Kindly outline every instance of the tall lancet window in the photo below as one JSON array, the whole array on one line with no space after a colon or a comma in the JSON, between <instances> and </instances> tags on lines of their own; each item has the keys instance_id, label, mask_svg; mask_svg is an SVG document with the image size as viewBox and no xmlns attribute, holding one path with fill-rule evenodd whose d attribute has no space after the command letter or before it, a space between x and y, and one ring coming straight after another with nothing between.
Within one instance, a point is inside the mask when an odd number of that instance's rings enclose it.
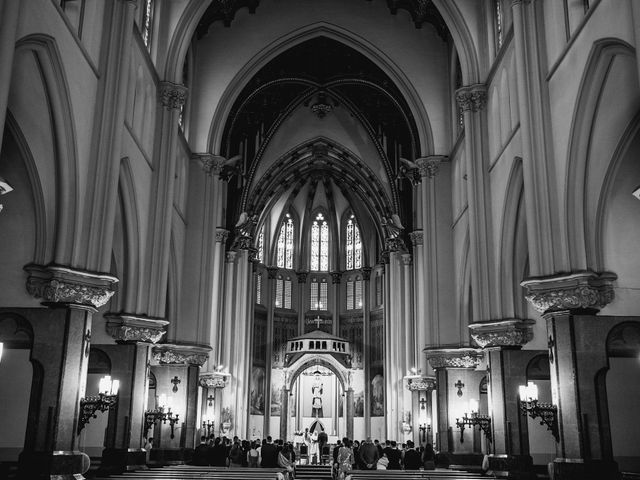
<instances>
[{"instance_id":1,"label":"tall lancet window","mask_svg":"<svg viewBox=\"0 0 640 480\"><path fill-rule=\"evenodd\" d=\"M143 41L145 45L149 51L151 50L152 30L153 24L154 4L154 0L144 0L143 3L142 15L141 28L141 34Z\"/></svg>"},{"instance_id":2,"label":"tall lancet window","mask_svg":"<svg viewBox=\"0 0 640 480\"><path fill-rule=\"evenodd\" d=\"M352 270L362 268L362 243L359 229L355 221L355 216L351 215L347 222L346 231L346 270Z\"/></svg>"},{"instance_id":3,"label":"tall lancet window","mask_svg":"<svg viewBox=\"0 0 640 480\"><path fill-rule=\"evenodd\" d=\"M329 271L329 229L328 224L322 213L318 213L311 227L311 256L310 269L313 271Z\"/></svg>"},{"instance_id":4,"label":"tall lancet window","mask_svg":"<svg viewBox=\"0 0 640 480\"><path fill-rule=\"evenodd\" d=\"M259 232L256 247L257 249L256 258L260 263L264 263L264 225L263 225Z\"/></svg>"},{"instance_id":5,"label":"tall lancet window","mask_svg":"<svg viewBox=\"0 0 640 480\"><path fill-rule=\"evenodd\" d=\"M495 32L495 38L496 44L498 51L502 46L503 42L504 28L504 20L502 8L502 0L494 0L494 10Z\"/></svg>"},{"instance_id":6,"label":"tall lancet window","mask_svg":"<svg viewBox=\"0 0 640 480\"><path fill-rule=\"evenodd\" d=\"M294 234L294 224L290 214L287 213L285 218L281 226L277 246L277 267L281 268L292 269L293 267Z\"/></svg>"}]
</instances>

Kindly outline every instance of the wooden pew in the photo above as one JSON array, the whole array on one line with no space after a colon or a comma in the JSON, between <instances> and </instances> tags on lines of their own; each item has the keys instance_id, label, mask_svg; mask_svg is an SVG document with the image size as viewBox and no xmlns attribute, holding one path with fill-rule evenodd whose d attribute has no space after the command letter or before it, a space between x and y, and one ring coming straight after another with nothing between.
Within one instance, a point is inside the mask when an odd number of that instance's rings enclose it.
<instances>
[{"instance_id":1,"label":"wooden pew","mask_svg":"<svg viewBox=\"0 0 640 480\"><path fill-rule=\"evenodd\" d=\"M435 470L353 470L351 473L351 480L444 480L468 480L486 478L496 478L492 476L483 476L478 473L473 473L460 470L437 469Z\"/></svg>"},{"instance_id":2,"label":"wooden pew","mask_svg":"<svg viewBox=\"0 0 640 480\"><path fill-rule=\"evenodd\" d=\"M249 468L241 467L235 468L179 465L174 466L169 466L141 471L127 472L121 474L109 476L104 480L111 479L126 480L124 479L139 480L207 480L211 479L250 480L276 480L279 478L278 473L285 471L281 468ZM95 479L98 480L103 480L102 476Z\"/></svg>"}]
</instances>

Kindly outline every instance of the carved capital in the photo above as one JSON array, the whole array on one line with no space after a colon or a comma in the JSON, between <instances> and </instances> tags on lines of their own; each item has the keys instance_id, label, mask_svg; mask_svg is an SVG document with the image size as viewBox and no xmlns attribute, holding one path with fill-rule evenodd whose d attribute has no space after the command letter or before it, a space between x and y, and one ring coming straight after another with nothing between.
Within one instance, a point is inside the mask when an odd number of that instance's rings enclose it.
<instances>
[{"instance_id":1,"label":"carved capital","mask_svg":"<svg viewBox=\"0 0 640 480\"><path fill-rule=\"evenodd\" d=\"M201 166L204 172L209 175L218 175L220 174L225 163L225 158L221 156L208 153L194 153L191 158L197 161Z\"/></svg>"},{"instance_id":2,"label":"carved capital","mask_svg":"<svg viewBox=\"0 0 640 480\"><path fill-rule=\"evenodd\" d=\"M469 327L473 340L482 348L497 347L509 347L522 346L533 339L533 330L534 320L509 319L505 320L486 322L478 322L470 324Z\"/></svg>"},{"instance_id":3,"label":"carved capital","mask_svg":"<svg viewBox=\"0 0 640 480\"><path fill-rule=\"evenodd\" d=\"M129 343L142 342L157 343L166 332L165 328L170 322L166 320L125 314L115 314L113 315L106 315L107 320L106 331L119 343Z\"/></svg>"},{"instance_id":4,"label":"carved capital","mask_svg":"<svg viewBox=\"0 0 640 480\"><path fill-rule=\"evenodd\" d=\"M437 347L433 348L426 348L424 351L430 364L433 369L446 368L477 368L483 357L483 351L474 348L464 347L444 348Z\"/></svg>"},{"instance_id":5,"label":"carved capital","mask_svg":"<svg viewBox=\"0 0 640 480\"><path fill-rule=\"evenodd\" d=\"M401 255L401 259L402 265L406 266L410 266L412 263L412 258L411 254L406 253Z\"/></svg>"},{"instance_id":6,"label":"carved capital","mask_svg":"<svg viewBox=\"0 0 640 480\"><path fill-rule=\"evenodd\" d=\"M235 251L230 251L226 252L226 262L232 264L236 262L237 258L237 252Z\"/></svg>"},{"instance_id":7,"label":"carved capital","mask_svg":"<svg viewBox=\"0 0 640 480\"><path fill-rule=\"evenodd\" d=\"M226 242L229 235L229 231L225 229L221 228L217 228L216 230L215 237L216 242L224 243Z\"/></svg>"},{"instance_id":8,"label":"carved capital","mask_svg":"<svg viewBox=\"0 0 640 480\"><path fill-rule=\"evenodd\" d=\"M578 311L597 312L612 301L614 297L613 283L617 278L616 274L609 272L598 273L588 271L569 274L564 274L546 277L532 278L520 283L527 291L526 297L535 309L542 313L547 313L561 311Z\"/></svg>"},{"instance_id":9,"label":"carved capital","mask_svg":"<svg viewBox=\"0 0 640 480\"><path fill-rule=\"evenodd\" d=\"M406 246L403 240L397 237L393 238L386 238L385 242L386 250L389 252L406 252L407 250ZM388 260L384 262L388 264Z\"/></svg>"},{"instance_id":10,"label":"carved capital","mask_svg":"<svg viewBox=\"0 0 640 480\"><path fill-rule=\"evenodd\" d=\"M487 96L486 86L483 84L477 84L469 86L463 87L456 91L456 101L463 112L466 111L476 112L482 110L486 106Z\"/></svg>"},{"instance_id":11,"label":"carved capital","mask_svg":"<svg viewBox=\"0 0 640 480\"><path fill-rule=\"evenodd\" d=\"M368 281L370 280L371 276L372 268L370 267L364 267L361 269L363 280Z\"/></svg>"},{"instance_id":12,"label":"carved capital","mask_svg":"<svg viewBox=\"0 0 640 480\"><path fill-rule=\"evenodd\" d=\"M423 245L423 231L421 230L417 230L415 231L410 233L409 235L411 242L413 246Z\"/></svg>"},{"instance_id":13,"label":"carved capital","mask_svg":"<svg viewBox=\"0 0 640 480\"><path fill-rule=\"evenodd\" d=\"M407 389L411 391L425 391L432 392L436 387L436 381L435 377L415 375L415 376L404 377L408 379L407 385Z\"/></svg>"},{"instance_id":14,"label":"carved capital","mask_svg":"<svg viewBox=\"0 0 640 480\"><path fill-rule=\"evenodd\" d=\"M159 89L159 96L162 106L170 110L173 109L180 109L185 103L188 90L184 85L177 84L167 81L160 82Z\"/></svg>"},{"instance_id":15,"label":"carved capital","mask_svg":"<svg viewBox=\"0 0 640 480\"><path fill-rule=\"evenodd\" d=\"M192 365L202 366L207 361L211 347L199 345L165 344L154 346L152 356L155 365L183 365L187 366Z\"/></svg>"},{"instance_id":16,"label":"carved capital","mask_svg":"<svg viewBox=\"0 0 640 480\"><path fill-rule=\"evenodd\" d=\"M341 282L343 272L337 271L335 272L331 272L330 274L332 279L332 283L335 284L340 284Z\"/></svg>"},{"instance_id":17,"label":"carved capital","mask_svg":"<svg viewBox=\"0 0 640 480\"><path fill-rule=\"evenodd\" d=\"M227 374L218 372L214 372L212 373L202 373L199 378L199 383L201 387L212 389L218 388L220 389L225 388L227 378L231 375Z\"/></svg>"},{"instance_id":18,"label":"carved capital","mask_svg":"<svg viewBox=\"0 0 640 480\"><path fill-rule=\"evenodd\" d=\"M106 304L114 293L119 279L113 276L99 273L75 270L70 268L51 265L45 266L30 264L23 268L29 273L26 285L27 292L37 298L42 298L45 302L56 303L72 304L99 308Z\"/></svg>"},{"instance_id":19,"label":"carved capital","mask_svg":"<svg viewBox=\"0 0 640 480\"><path fill-rule=\"evenodd\" d=\"M276 279L277 274L279 270L279 267L273 266L270 266L266 267L267 271L267 275L270 280Z\"/></svg>"},{"instance_id":20,"label":"carved capital","mask_svg":"<svg viewBox=\"0 0 640 480\"><path fill-rule=\"evenodd\" d=\"M439 167L442 161L444 161L449 157L441 155L433 155L416 159L414 163L417 165L419 174L421 178L432 178L436 176L439 171Z\"/></svg>"}]
</instances>

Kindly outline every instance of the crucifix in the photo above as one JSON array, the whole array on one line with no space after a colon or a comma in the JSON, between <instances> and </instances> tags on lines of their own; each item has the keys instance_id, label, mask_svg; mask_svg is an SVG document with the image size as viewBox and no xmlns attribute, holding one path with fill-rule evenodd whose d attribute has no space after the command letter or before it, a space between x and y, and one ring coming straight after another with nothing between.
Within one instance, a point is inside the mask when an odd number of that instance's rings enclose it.
<instances>
[{"instance_id":1,"label":"crucifix","mask_svg":"<svg viewBox=\"0 0 640 480\"><path fill-rule=\"evenodd\" d=\"M171 382L173 385L172 391L175 393L178 391L178 384L182 383L181 382L177 375L171 380Z\"/></svg>"},{"instance_id":2,"label":"crucifix","mask_svg":"<svg viewBox=\"0 0 640 480\"><path fill-rule=\"evenodd\" d=\"M458 389L457 394L458 397L461 397L463 395L462 388L465 386L464 383L462 383L460 379L459 379L455 385L454 383L454 387L455 387Z\"/></svg>"},{"instance_id":3,"label":"crucifix","mask_svg":"<svg viewBox=\"0 0 640 480\"><path fill-rule=\"evenodd\" d=\"M319 331L320 328L320 324L323 322L319 315L312 321L316 323L316 327Z\"/></svg>"},{"instance_id":4,"label":"crucifix","mask_svg":"<svg viewBox=\"0 0 640 480\"><path fill-rule=\"evenodd\" d=\"M208 406L213 406L214 397L213 395L209 395L207 398L208 402Z\"/></svg>"}]
</instances>

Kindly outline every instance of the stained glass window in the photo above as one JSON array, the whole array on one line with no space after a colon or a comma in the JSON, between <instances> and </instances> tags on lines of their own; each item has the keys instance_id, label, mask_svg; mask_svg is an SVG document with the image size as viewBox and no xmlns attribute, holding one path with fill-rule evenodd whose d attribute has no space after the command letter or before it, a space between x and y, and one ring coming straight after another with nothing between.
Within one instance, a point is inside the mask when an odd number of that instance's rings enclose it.
<instances>
[{"instance_id":1,"label":"stained glass window","mask_svg":"<svg viewBox=\"0 0 640 480\"><path fill-rule=\"evenodd\" d=\"M352 270L362 268L362 246L360 232L355 220L354 214L352 215L347 222L346 233L346 270Z\"/></svg>"},{"instance_id":2,"label":"stained glass window","mask_svg":"<svg viewBox=\"0 0 640 480\"><path fill-rule=\"evenodd\" d=\"M310 310L328 310L328 286L326 278L318 279L313 277L310 284Z\"/></svg>"},{"instance_id":3,"label":"stained glass window","mask_svg":"<svg viewBox=\"0 0 640 480\"><path fill-rule=\"evenodd\" d=\"M258 274L256 277L256 304L262 304L261 299L262 279L262 274Z\"/></svg>"},{"instance_id":4,"label":"stained glass window","mask_svg":"<svg viewBox=\"0 0 640 480\"><path fill-rule=\"evenodd\" d=\"M291 304L292 300L292 283L290 277L285 278L284 287L284 308L288 309L292 308Z\"/></svg>"},{"instance_id":5,"label":"stained glass window","mask_svg":"<svg viewBox=\"0 0 640 480\"><path fill-rule=\"evenodd\" d=\"M346 309L351 311L354 307L354 290L353 286L354 282L351 278L347 281L346 290Z\"/></svg>"},{"instance_id":6,"label":"stained glass window","mask_svg":"<svg viewBox=\"0 0 640 480\"><path fill-rule=\"evenodd\" d=\"M502 5L501 0L494 0L495 27L496 41L497 49L501 49L503 42L503 18Z\"/></svg>"},{"instance_id":7,"label":"stained glass window","mask_svg":"<svg viewBox=\"0 0 640 480\"><path fill-rule=\"evenodd\" d=\"M319 213L313 223L311 229L311 258L310 267L312 271L329 271L329 229L328 224L322 213Z\"/></svg>"},{"instance_id":8,"label":"stained glass window","mask_svg":"<svg viewBox=\"0 0 640 480\"><path fill-rule=\"evenodd\" d=\"M346 301L347 299L346 308L347 310L362 309L362 294L363 290L362 279L358 276L354 280L350 277L347 283L346 290Z\"/></svg>"},{"instance_id":9,"label":"stained glass window","mask_svg":"<svg viewBox=\"0 0 640 480\"><path fill-rule=\"evenodd\" d=\"M281 276L279 276L276 280L276 286L275 305L276 307L283 308L283 280Z\"/></svg>"},{"instance_id":10,"label":"stained glass window","mask_svg":"<svg viewBox=\"0 0 640 480\"><path fill-rule=\"evenodd\" d=\"M141 33L143 41L148 50L150 50L153 20L154 4L154 0L144 0L142 13L143 13L142 21L141 26Z\"/></svg>"},{"instance_id":11,"label":"stained glass window","mask_svg":"<svg viewBox=\"0 0 640 480\"><path fill-rule=\"evenodd\" d=\"M275 307L279 308L290 309L292 308L292 282L290 276L285 279L280 275L276 279Z\"/></svg>"},{"instance_id":12,"label":"stained glass window","mask_svg":"<svg viewBox=\"0 0 640 480\"><path fill-rule=\"evenodd\" d=\"M382 276L378 273L375 278L376 300L376 304L377 306L382 305L383 301L382 280Z\"/></svg>"},{"instance_id":13,"label":"stained glass window","mask_svg":"<svg viewBox=\"0 0 640 480\"><path fill-rule=\"evenodd\" d=\"M292 269L293 267L294 233L294 228L293 221L290 214L286 214L286 217L281 226L277 244L277 261L276 263L278 267L283 268Z\"/></svg>"},{"instance_id":14,"label":"stained glass window","mask_svg":"<svg viewBox=\"0 0 640 480\"><path fill-rule=\"evenodd\" d=\"M318 295L318 283L317 279L313 278L311 281L310 288L310 309L313 310L319 310Z\"/></svg>"},{"instance_id":15,"label":"stained glass window","mask_svg":"<svg viewBox=\"0 0 640 480\"><path fill-rule=\"evenodd\" d=\"M257 251L256 258L259 262L264 263L264 226L263 226L260 231L258 236L257 247Z\"/></svg>"}]
</instances>

